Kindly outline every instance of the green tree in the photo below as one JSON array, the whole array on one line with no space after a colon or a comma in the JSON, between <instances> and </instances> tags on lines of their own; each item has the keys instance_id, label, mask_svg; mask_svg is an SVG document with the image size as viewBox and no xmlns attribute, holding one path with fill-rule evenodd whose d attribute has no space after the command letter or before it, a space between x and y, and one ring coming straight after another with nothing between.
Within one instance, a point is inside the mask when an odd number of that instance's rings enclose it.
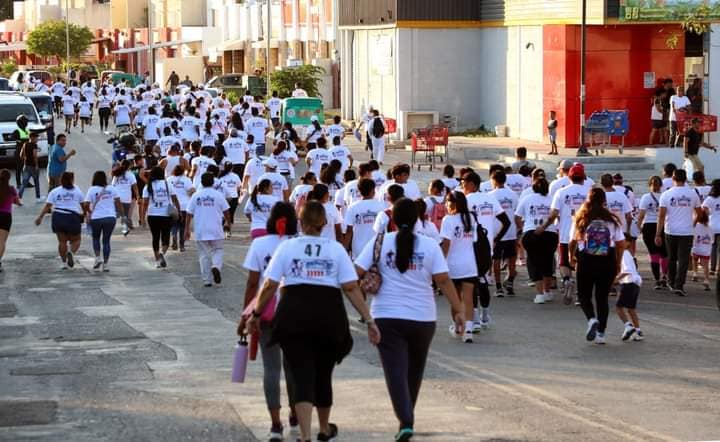
<instances>
[{"instance_id":1,"label":"green tree","mask_svg":"<svg viewBox=\"0 0 720 442\"><path fill-rule=\"evenodd\" d=\"M311 65L303 65L296 67L290 67L271 73L271 89L278 92L279 96L283 98L291 96L297 82L300 84L301 88L305 90L310 97L320 97L318 85L321 76L326 72L322 67Z\"/></svg>"},{"instance_id":2,"label":"green tree","mask_svg":"<svg viewBox=\"0 0 720 442\"><path fill-rule=\"evenodd\" d=\"M66 26L64 21L58 20L43 22L28 35L27 44L28 52L34 54L42 56L54 56L64 61L67 56L66 35ZM87 51L94 37L89 28L83 26L79 26L71 23L69 25L70 57L78 57Z\"/></svg>"}]
</instances>

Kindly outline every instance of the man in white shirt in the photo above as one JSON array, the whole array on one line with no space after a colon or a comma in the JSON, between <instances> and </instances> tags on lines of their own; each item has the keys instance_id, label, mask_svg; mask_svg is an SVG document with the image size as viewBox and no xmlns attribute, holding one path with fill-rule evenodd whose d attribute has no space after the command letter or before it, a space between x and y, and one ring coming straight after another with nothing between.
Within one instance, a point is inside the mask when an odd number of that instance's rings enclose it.
<instances>
[{"instance_id":1,"label":"man in white shirt","mask_svg":"<svg viewBox=\"0 0 720 442\"><path fill-rule=\"evenodd\" d=\"M242 178L244 170L244 164L248 161L249 153L249 149L246 143L239 135L236 129L231 129L230 135L223 143L224 148L227 160L233 164L233 172Z\"/></svg>"},{"instance_id":2,"label":"man in white shirt","mask_svg":"<svg viewBox=\"0 0 720 442\"><path fill-rule=\"evenodd\" d=\"M691 105L691 103L688 97L684 95L684 87L681 85L676 88L677 94L670 97L670 109L669 118L671 126L671 135L670 140L672 147L676 147L680 137L677 122L677 111L688 111Z\"/></svg>"},{"instance_id":3,"label":"man in white shirt","mask_svg":"<svg viewBox=\"0 0 720 442\"><path fill-rule=\"evenodd\" d=\"M245 122L245 127L248 134L253 135L256 147L255 152L256 156L261 156L265 154L266 136L269 130L268 123L266 119L259 117L258 109L253 107L251 110L252 117Z\"/></svg>"},{"instance_id":4,"label":"man in white shirt","mask_svg":"<svg viewBox=\"0 0 720 442\"><path fill-rule=\"evenodd\" d=\"M341 119L339 115L335 115L333 119L333 124L327 127L325 131L329 139L332 140L337 136L342 140L345 134L345 128L341 124Z\"/></svg>"},{"instance_id":5,"label":"man in white shirt","mask_svg":"<svg viewBox=\"0 0 720 442\"><path fill-rule=\"evenodd\" d=\"M478 174L474 172L469 172L464 175L462 185L463 191L466 197L469 211L474 214L475 218L483 227L487 231L487 235L492 247L495 244L506 234L511 225L510 219L497 200L488 194L479 191L481 180ZM500 227L496 229L496 220L500 222Z\"/></svg>"},{"instance_id":6,"label":"man in white shirt","mask_svg":"<svg viewBox=\"0 0 720 442\"><path fill-rule=\"evenodd\" d=\"M295 88L293 92L292 93L292 97L295 98L307 98L308 96L307 92L303 89L301 87L300 83L295 83Z\"/></svg>"},{"instance_id":7,"label":"man in white shirt","mask_svg":"<svg viewBox=\"0 0 720 442\"><path fill-rule=\"evenodd\" d=\"M421 197L421 193L417 184L414 180L409 179L411 169L409 165L400 163L394 166L391 170L392 179L385 182L382 186L379 193L376 193L376 198L382 201L387 201L387 191L390 186L394 184L400 185L404 190L404 196L412 200L415 200Z\"/></svg>"},{"instance_id":8,"label":"man in white shirt","mask_svg":"<svg viewBox=\"0 0 720 442\"><path fill-rule=\"evenodd\" d=\"M187 208L186 226L192 225L198 250L201 275L205 287L211 287L213 282L218 285L222 282L221 274L223 259L223 244L225 236L223 229L223 221L230 225L229 205L223 194L213 188L214 176L210 173L204 173L201 178L202 187L191 198ZM190 229L186 228L185 237L186 242L190 237Z\"/></svg>"},{"instance_id":9,"label":"man in white shirt","mask_svg":"<svg viewBox=\"0 0 720 442\"><path fill-rule=\"evenodd\" d=\"M278 98L278 94L277 90L272 92L272 97L267 101L266 106L269 111L271 122L274 128L278 128L280 124L280 115L282 103L282 100Z\"/></svg>"},{"instance_id":10,"label":"man in white shirt","mask_svg":"<svg viewBox=\"0 0 720 442\"><path fill-rule=\"evenodd\" d=\"M509 296L514 295L514 289L513 284L516 273L517 239L517 229L513 228L509 228L505 234L500 240L494 249L493 258L493 272L495 277L496 289L495 297L504 297L506 289ZM490 177L493 184L494 190L488 193L488 196L495 198L507 215L509 219L513 219L518 203L518 197L515 192L505 186L507 176L504 171L497 171ZM508 275L504 283L501 278L501 265L503 261L507 262Z\"/></svg>"},{"instance_id":11,"label":"man in white shirt","mask_svg":"<svg viewBox=\"0 0 720 442\"><path fill-rule=\"evenodd\" d=\"M277 172L277 169L279 165L277 161L273 158L267 158L262 163L265 168L265 173L258 177L257 182L267 179L271 181L273 189L273 195L283 201L289 201L289 190L287 180L284 176Z\"/></svg>"},{"instance_id":12,"label":"man in white shirt","mask_svg":"<svg viewBox=\"0 0 720 442\"><path fill-rule=\"evenodd\" d=\"M664 231L669 264L668 271L668 282L671 288L672 292L681 296L686 296L684 289L694 235L694 215L702 209L699 197L692 187L686 186L687 178L686 170L678 169L673 174L673 187L662 194L659 201L659 210L655 242L659 247L662 243L662 235Z\"/></svg>"},{"instance_id":13,"label":"man in white shirt","mask_svg":"<svg viewBox=\"0 0 720 442\"><path fill-rule=\"evenodd\" d=\"M368 178L363 178L358 181L357 187L362 196L362 200L352 203L348 208L345 214L345 223L347 230L344 236L344 245L346 249L351 251L351 257L357 257L363 249L373 237L375 233L373 227L378 214L385 210L385 205L374 198L375 188L375 184L373 180Z\"/></svg>"},{"instance_id":14,"label":"man in white shirt","mask_svg":"<svg viewBox=\"0 0 720 442\"><path fill-rule=\"evenodd\" d=\"M615 189L613 176L609 174L605 174L601 176L601 184L606 194L606 202L608 210L618 217L621 223L622 231L626 236L626 240L630 235L629 231L632 221L632 206L627 196L622 192Z\"/></svg>"}]
</instances>

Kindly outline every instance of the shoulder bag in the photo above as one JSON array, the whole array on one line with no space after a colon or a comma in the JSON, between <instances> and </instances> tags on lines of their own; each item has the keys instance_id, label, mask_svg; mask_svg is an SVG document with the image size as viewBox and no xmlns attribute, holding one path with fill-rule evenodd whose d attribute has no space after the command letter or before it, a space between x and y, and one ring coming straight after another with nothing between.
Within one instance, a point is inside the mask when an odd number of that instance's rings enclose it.
<instances>
[{"instance_id":1,"label":"shoulder bag","mask_svg":"<svg viewBox=\"0 0 720 442\"><path fill-rule=\"evenodd\" d=\"M384 233L380 233L376 238L373 248L373 262L369 269L364 273L359 282L360 287L363 293L372 295L377 294L382 283L382 278L379 271L378 264L380 257L384 235Z\"/></svg>"},{"instance_id":2,"label":"shoulder bag","mask_svg":"<svg viewBox=\"0 0 720 442\"><path fill-rule=\"evenodd\" d=\"M173 222L174 223L178 221L180 216L177 208L173 202L171 196L168 185L167 180L164 180L165 185L167 193L168 202L168 206L167 213Z\"/></svg>"}]
</instances>

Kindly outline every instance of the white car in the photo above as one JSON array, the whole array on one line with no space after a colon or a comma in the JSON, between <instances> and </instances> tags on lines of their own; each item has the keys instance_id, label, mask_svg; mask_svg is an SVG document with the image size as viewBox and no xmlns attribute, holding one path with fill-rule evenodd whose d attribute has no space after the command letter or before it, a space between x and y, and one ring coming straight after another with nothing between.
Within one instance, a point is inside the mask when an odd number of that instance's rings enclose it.
<instances>
[{"instance_id":1,"label":"white car","mask_svg":"<svg viewBox=\"0 0 720 442\"><path fill-rule=\"evenodd\" d=\"M17 128L16 119L19 115L24 114L28 120L28 130L32 131L45 129L35 106L30 98L21 94L12 92L1 92L0 97L0 165L14 167L15 163L15 155L16 143L13 134ZM48 156L48 141L46 132L41 132L39 138L38 143L39 151L39 161L42 167L47 166Z\"/></svg>"},{"instance_id":2,"label":"white car","mask_svg":"<svg viewBox=\"0 0 720 442\"><path fill-rule=\"evenodd\" d=\"M19 91L23 90L23 85L21 85L19 80L23 79L22 80L26 87L29 83L30 77L37 80L47 83L53 80L53 76L50 72L43 70L21 70L15 72L10 76L9 81L9 85L12 90Z\"/></svg>"}]
</instances>

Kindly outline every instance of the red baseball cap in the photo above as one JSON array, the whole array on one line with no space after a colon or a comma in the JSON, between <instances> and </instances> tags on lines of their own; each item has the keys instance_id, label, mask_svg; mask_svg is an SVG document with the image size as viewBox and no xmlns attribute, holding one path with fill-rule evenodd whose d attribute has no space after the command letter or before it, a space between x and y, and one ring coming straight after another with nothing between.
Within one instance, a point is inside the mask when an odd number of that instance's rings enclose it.
<instances>
[{"instance_id":1,"label":"red baseball cap","mask_svg":"<svg viewBox=\"0 0 720 442\"><path fill-rule=\"evenodd\" d=\"M580 177L584 177L585 175L585 170L583 165L579 163L577 163L571 167L568 173L568 176L571 177L575 176Z\"/></svg>"}]
</instances>

